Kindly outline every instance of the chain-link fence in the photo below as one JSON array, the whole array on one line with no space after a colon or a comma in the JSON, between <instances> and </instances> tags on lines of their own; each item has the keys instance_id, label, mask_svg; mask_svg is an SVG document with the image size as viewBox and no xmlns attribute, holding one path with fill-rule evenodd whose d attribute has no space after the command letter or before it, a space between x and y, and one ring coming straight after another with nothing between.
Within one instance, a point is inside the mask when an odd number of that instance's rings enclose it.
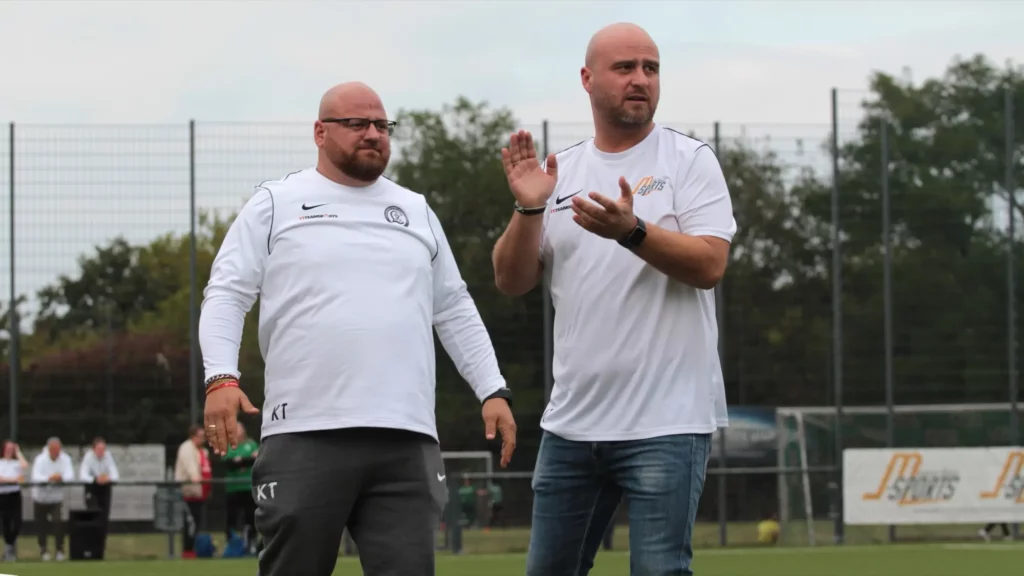
<instances>
[{"instance_id":1,"label":"chain-link fence","mask_svg":"<svg viewBox=\"0 0 1024 576\"><path fill-rule=\"evenodd\" d=\"M1019 199L1024 122L1019 121L1023 91L1006 89L952 110L909 110L891 93L833 91L831 116L818 125L788 125L667 122L668 126L713 145L730 186L739 229L725 280L717 291L722 354L729 403L754 406L842 406L946 403L1011 402L1007 439L1019 438L1018 397ZM197 122L178 125L74 126L11 124L0 149L0 265L4 326L0 341L7 363L0 378L1 428L13 438L40 443L53 434L83 446L99 433L114 443L175 443L200 416L201 355L194 337L203 288L225 224L259 183L315 164L315 150L309 124L238 124ZM519 300L497 295L488 269L459 262L491 332L507 377L522 392L517 405L522 439L517 468L529 469L534 458L546 388L550 387L551 309L537 291ZM778 513L758 505L757 493L773 489L752 473L710 479L701 514L716 527L707 537L719 542L747 537L750 525L727 537L720 529ZM472 214L454 214L444 224L463 239L459 258L487 256L500 229L473 224ZM593 135L591 126L546 122L531 128L545 150L555 153ZM483 437L468 439L455 421L440 432L449 449L477 449ZM261 358L243 350L243 370L261 402ZM448 412L473 414L472 398L467 393L438 403ZM439 381L458 378L439 351ZM844 441L838 432L833 436L838 454ZM771 479L789 472L764 469ZM526 500L508 510L527 511ZM395 158L404 153L398 138Z\"/></svg>"}]
</instances>

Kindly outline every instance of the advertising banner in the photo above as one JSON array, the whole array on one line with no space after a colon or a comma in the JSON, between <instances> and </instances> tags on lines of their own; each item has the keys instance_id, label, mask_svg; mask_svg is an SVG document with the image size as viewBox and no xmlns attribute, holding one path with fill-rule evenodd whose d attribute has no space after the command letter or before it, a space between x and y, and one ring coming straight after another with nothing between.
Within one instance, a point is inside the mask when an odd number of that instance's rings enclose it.
<instances>
[{"instance_id":1,"label":"advertising banner","mask_svg":"<svg viewBox=\"0 0 1024 576\"><path fill-rule=\"evenodd\" d=\"M846 524L856 525L909 524L983 524L991 522L1024 522L1024 449L1017 447L906 449L849 449L844 451L844 514Z\"/></svg>"}]
</instances>

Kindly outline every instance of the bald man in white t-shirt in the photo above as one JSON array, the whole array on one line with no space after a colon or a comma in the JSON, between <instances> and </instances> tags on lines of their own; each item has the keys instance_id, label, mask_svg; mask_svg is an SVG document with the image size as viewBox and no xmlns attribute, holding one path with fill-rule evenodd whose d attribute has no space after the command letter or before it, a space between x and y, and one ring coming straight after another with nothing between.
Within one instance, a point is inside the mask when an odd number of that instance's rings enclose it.
<instances>
[{"instance_id":1,"label":"bald man in white t-shirt","mask_svg":"<svg viewBox=\"0 0 1024 576\"><path fill-rule=\"evenodd\" d=\"M729 192L714 151L707 144L652 122L659 97L659 51L649 36L636 25L618 24L599 31L589 44L581 77L592 103L596 136L539 162L530 133L515 133L501 154L517 211L493 251L497 287L507 295L524 295L546 275L555 311L552 397L542 416L543 435L533 478L534 506L527 576L575 576L588 573L608 524L622 498L629 502L631 574L650 576L691 575L691 534L706 474L712 432L728 423L720 362L713 290L724 275L735 224Z\"/></svg>"}]
</instances>

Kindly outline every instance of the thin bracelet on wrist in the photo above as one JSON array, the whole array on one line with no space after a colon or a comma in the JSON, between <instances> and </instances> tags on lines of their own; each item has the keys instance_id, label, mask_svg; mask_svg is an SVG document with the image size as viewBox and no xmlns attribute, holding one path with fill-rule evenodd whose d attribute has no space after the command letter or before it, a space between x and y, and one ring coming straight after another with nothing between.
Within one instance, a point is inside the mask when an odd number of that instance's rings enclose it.
<instances>
[{"instance_id":1,"label":"thin bracelet on wrist","mask_svg":"<svg viewBox=\"0 0 1024 576\"><path fill-rule=\"evenodd\" d=\"M536 215L544 213L546 209L546 205L541 206L537 207L532 207L528 208L522 206L516 201L514 206L516 211L522 214L527 215Z\"/></svg>"}]
</instances>

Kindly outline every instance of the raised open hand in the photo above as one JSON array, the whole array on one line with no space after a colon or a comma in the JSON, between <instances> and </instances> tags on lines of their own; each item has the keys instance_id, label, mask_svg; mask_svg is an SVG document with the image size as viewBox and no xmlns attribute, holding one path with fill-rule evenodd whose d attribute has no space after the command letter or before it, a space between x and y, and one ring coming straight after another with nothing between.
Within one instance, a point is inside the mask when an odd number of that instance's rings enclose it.
<instances>
[{"instance_id":1,"label":"raised open hand","mask_svg":"<svg viewBox=\"0 0 1024 576\"><path fill-rule=\"evenodd\" d=\"M557 164L555 155L551 154L547 157L545 168L541 168L531 132L522 130L511 135L508 148L501 149L502 162L511 191L519 204L525 208L535 208L544 205L554 190L557 180Z\"/></svg>"}]
</instances>

